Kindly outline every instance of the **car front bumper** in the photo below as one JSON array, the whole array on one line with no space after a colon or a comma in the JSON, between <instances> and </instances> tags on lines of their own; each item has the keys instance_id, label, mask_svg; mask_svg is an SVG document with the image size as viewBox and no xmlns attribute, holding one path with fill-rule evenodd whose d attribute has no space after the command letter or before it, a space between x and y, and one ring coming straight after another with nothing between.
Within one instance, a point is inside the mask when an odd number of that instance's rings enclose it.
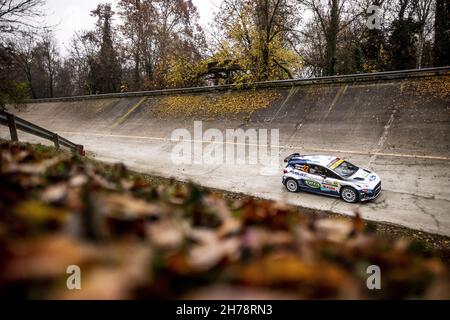
<instances>
[{"instance_id":1,"label":"car front bumper","mask_svg":"<svg viewBox=\"0 0 450 320\"><path fill-rule=\"evenodd\" d=\"M360 198L361 202L372 200L377 198L381 193L382 188L381 187L381 181L375 188L372 192L368 192L368 193L360 191Z\"/></svg>"}]
</instances>

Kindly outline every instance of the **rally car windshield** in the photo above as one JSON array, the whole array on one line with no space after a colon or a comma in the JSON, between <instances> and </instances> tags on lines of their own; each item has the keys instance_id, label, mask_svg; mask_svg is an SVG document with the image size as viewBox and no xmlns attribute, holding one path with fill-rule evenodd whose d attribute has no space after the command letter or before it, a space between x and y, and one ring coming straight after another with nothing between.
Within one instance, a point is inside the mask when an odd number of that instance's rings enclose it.
<instances>
[{"instance_id":1,"label":"rally car windshield","mask_svg":"<svg viewBox=\"0 0 450 320\"><path fill-rule=\"evenodd\" d=\"M358 167L348 162L344 161L342 161L338 166L334 168L334 171L341 176L345 178L349 178L350 177L358 171L359 169Z\"/></svg>"}]
</instances>

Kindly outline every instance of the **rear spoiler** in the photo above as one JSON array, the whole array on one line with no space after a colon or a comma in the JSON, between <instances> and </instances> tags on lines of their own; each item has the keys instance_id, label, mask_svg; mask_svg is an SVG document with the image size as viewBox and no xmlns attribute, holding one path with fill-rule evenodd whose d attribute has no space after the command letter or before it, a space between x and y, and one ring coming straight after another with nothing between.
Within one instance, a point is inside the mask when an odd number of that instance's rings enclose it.
<instances>
[{"instance_id":1,"label":"rear spoiler","mask_svg":"<svg viewBox=\"0 0 450 320\"><path fill-rule=\"evenodd\" d=\"M302 156L298 153L294 153L290 155L284 159L285 164L286 163L289 162L292 158Z\"/></svg>"}]
</instances>

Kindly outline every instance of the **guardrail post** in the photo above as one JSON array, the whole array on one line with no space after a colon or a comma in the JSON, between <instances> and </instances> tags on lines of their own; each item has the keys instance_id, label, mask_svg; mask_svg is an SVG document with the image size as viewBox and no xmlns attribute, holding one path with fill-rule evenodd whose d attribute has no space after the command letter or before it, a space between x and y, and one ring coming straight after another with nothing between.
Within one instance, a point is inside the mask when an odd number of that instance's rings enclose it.
<instances>
[{"instance_id":1,"label":"guardrail post","mask_svg":"<svg viewBox=\"0 0 450 320\"><path fill-rule=\"evenodd\" d=\"M53 134L53 141L56 149L59 149L60 147L59 141L59 137L58 134Z\"/></svg>"},{"instance_id":2,"label":"guardrail post","mask_svg":"<svg viewBox=\"0 0 450 320\"><path fill-rule=\"evenodd\" d=\"M8 124L10 132L11 140L16 142L19 141L18 138L17 130L16 126L15 117L13 114L6 113Z\"/></svg>"}]
</instances>

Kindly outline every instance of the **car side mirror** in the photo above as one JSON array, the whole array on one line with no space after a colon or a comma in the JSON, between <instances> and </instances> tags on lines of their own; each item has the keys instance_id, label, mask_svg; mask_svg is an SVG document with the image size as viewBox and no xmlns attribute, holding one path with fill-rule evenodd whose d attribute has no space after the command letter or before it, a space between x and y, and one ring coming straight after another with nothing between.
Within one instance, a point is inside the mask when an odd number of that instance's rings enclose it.
<instances>
[{"instance_id":1,"label":"car side mirror","mask_svg":"<svg viewBox=\"0 0 450 320\"><path fill-rule=\"evenodd\" d=\"M321 176L323 179L327 179L327 176L325 175L321 175Z\"/></svg>"}]
</instances>

